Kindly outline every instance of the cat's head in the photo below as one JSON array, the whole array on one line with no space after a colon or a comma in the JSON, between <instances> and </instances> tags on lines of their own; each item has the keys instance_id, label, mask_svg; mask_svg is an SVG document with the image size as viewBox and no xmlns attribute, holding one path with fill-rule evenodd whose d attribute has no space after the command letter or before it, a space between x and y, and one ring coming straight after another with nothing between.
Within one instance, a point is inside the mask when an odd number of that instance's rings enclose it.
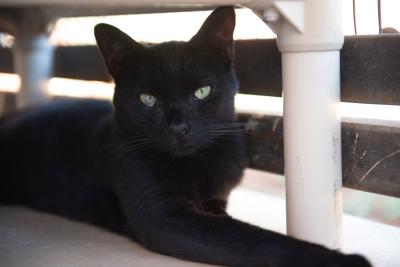
<instances>
[{"instance_id":1,"label":"cat's head","mask_svg":"<svg viewBox=\"0 0 400 267\"><path fill-rule=\"evenodd\" d=\"M127 138L131 137L133 146L139 149L141 141L144 147L151 147L176 156L182 156L192 154L198 150L218 142L218 139L235 131L231 124L234 120L234 96L238 88L238 84L233 69L233 33L235 25L235 15L233 7L219 7L206 20L198 32L193 36L189 42L170 42L149 46L141 45L116 28L106 24L100 24L95 27L95 35L98 46L106 62L108 69L116 84L114 96L115 117L118 127ZM138 28L146 25L137 25Z\"/></svg>"}]
</instances>

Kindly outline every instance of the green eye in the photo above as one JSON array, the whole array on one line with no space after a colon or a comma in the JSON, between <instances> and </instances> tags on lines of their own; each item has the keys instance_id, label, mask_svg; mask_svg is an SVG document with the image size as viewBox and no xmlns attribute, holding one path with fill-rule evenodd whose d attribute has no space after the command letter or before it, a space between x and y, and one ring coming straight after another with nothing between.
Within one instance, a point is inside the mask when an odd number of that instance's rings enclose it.
<instances>
[{"instance_id":1,"label":"green eye","mask_svg":"<svg viewBox=\"0 0 400 267\"><path fill-rule=\"evenodd\" d=\"M209 96L211 89L211 87L207 85L205 86L203 86L199 88L195 91L195 98L200 100L204 99L208 96Z\"/></svg>"},{"instance_id":2,"label":"green eye","mask_svg":"<svg viewBox=\"0 0 400 267\"><path fill-rule=\"evenodd\" d=\"M143 104L149 107L153 107L156 103L157 102L157 98L155 96L148 94L144 94L144 93L140 95L140 99Z\"/></svg>"}]
</instances>

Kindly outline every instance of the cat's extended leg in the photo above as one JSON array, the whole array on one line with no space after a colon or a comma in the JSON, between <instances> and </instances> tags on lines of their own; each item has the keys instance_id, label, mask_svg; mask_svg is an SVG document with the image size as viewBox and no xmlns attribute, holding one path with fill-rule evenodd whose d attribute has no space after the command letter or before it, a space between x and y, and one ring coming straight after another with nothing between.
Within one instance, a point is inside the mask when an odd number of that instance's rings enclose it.
<instances>
[{"instance_id":1,"label":"cat's extended leg","mask_svg":"<svg viewBox=\"0 0 400 267\"><path fill-rule=\"evenodd\" d=\"M226 209L227 203L225 200L218 199L214 199L212 200L206 201L203 205L204 210L212 214L219 215L227 215Z\"/></svg>"},{"instance_id":2,"label":"cat's extended leg","mask_svg":"<svg viewBox=\"0 0 400 267\"><path fill-rule=\"evenodd\" d=\"M248 266L255 267L259 266L294 267L298 266L333 267L367 267L371 265L363 258L355 255L344 255L317 245L301 241L244 223L227 216L220 216L198 212L194 209L180 201L176 195L169 197L163 194L153 194L152 190L148 188L139 191L143 193L131 194L124 190L125 194L121 195L123 208L127 218L132 237L148 248L152 250L179 258L221 265L243 267Z\"/></svg>"},{"instance_id":3,"label":"cat's extended leg","mask_svg":"<svg viewBox=\"0 0 400 267\"><path fill-rule=\"evenodd\" d=\"M283 266L281 267L310 266L320 267L327 266L339 266L354 267L369 266L365 260L356 256L346 256L326 249L322 247L293 239L279 234L264 230L228 217L206 215L184 210L169 214L162 218L154 218L154 224L149 225L140 233L136 233L136 237L146 246L151 249L159 252L186 259L231 266Z\"/></svg>"}]
</instances>

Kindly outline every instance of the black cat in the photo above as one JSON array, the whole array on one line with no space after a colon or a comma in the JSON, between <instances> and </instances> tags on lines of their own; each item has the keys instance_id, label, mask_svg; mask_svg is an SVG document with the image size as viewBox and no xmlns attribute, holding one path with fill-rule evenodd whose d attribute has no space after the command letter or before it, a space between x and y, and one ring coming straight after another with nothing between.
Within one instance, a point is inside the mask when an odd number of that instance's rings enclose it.
<instances>
[{"instance_id":1,"label":"black cat","mask_svg":"<svg viewBox=\"0 0 400 267\"><path fill-rule=\"evenodd\" d=\"M209 16L199 31L189 42L172 42L146 47L142 46L114 27L104 24L97 25L95 29L96 40L110 72L115 81L114 109L106 102L85 100L59 102L14 115L2 121L0 128L0 157L1 162L0 197L2 203L23 205L87 222L127 235L151 250L184 259L230 266L277 266L281 267L308 266L341 266L352 267L371 266L363 257L355 255L346 255L259 228L233 219L225 211L227 197L231 189L238 184L245 164L244 149L240 134L240 128L234 119L234 98L238 85L233 68L233 35L235 16L233 7L220 7Z\"/></svg>"}]
</instances>

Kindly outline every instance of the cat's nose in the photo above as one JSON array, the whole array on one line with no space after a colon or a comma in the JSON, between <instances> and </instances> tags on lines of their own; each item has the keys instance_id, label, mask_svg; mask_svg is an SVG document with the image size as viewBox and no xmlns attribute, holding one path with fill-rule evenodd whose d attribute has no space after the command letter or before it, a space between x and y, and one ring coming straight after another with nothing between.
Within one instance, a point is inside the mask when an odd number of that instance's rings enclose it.
<instances>
[{"instance_id":1,"label":"cat's nose","mask_svg":"<svg viewBox=\"0 0 400 267\"><path fill-rule=\"evenodd\" d=\"M169 132L175 135L184 135L188 133L190 129L190 125L189 125L185 122L173 122L175 123L170 123L168 128Z\"/></svg>"}]
</instances>

